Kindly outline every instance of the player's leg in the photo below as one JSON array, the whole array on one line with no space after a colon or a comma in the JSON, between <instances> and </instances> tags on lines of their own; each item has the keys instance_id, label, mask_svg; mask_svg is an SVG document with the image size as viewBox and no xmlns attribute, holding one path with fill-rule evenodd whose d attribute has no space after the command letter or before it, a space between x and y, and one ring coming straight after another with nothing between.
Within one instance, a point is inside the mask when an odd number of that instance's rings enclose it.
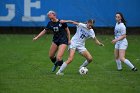
<instances>
[{"instance_id":1,"label":"player's leg","mask_svg":"<svg viewBox=\"0 0 140 93\"><path fill-rule=\"evenodd\" d=\"M121 71L122 70L122 66L121 62L119 58L119 49L114 49L114 53L117 66L118 71Z\"/></svg>"},{"instance_id":2,"label":"player's leg","mask_svg":"<svg viewBox=\"0 0 140 93\"><path fill-rule=\"evenodd\" d=\"M58 47L53 41L49 51L49 57L54 64L56 62L56 58L55 55L58 49Z\"/></svg>"},{"instance_id":3,"label":"player's leg","mask_svg":"<svg viewBox=\"0 0 140 93\"><path fill-rule=\"evenodd\" d=\"M86 50L82 52L81 51L81 55L86 58L86 59L82 65L81 64L80 69L82 67L86 67L91 61L92 63L92 59L93 59L90 53L88 53L90 52Z\"/></svg>"},{"instance_id":4,"label":"player's leg","mask_svg":"<svg viewBox=\"0 0 140 93\"><path fill-rule=\"evenodd\" d=\"M130 67L133 71L137 71L137 67L136 69L133 64L127 59L125 58L125 54L126 50L124 49L119 49L119 56L120 60Z\"/></svg>"},{"instance_id":5,"label":"player's leg","mask_svg":"<svg viewBox=\"0 0 140 93\"><path fill-rule=\"evenodd\" d=\"M58 46L53 42L50 48L49 55L49 56L51 60L54 64L53 69L52 67L52 72L54 72L57 67L55 66L56 60L56 56L55 55L58 49Z\"/></svg>"},{"instance_id":6,"label":"player's leg","mask_svg":"<svg viewBox=\"0 0 140 93\"><path fill-rule=\"evenodd\" d=\"M57 58L56 56L58 66L61 66L63 63L63 59L62 58L67 47L67 45L66 44L62 44L60 45L59 46L57 56Z\"/></svg>"},{"instance_id":7,"label":"player's leg","mask_svg":"<svg viewBox=\"0 0 140 93\"><path fill-rule=\"evenodd\" d=\"M62 57L67 46L66 44L62 44L60 45L59 45L57 54L56 59L56 61L54 67L52 69L53 73L55 71L57 67L62 65L63 63Z\"/></svg>"},{"instance_id":8,"label":"player's leg","mask_svg":"<svg viewBox=\"0 0 140 93\"><path fill-rule=\"evenodd\" d=\"M59 75L64 74L62 73L67 66L67 65L71 63L74 57L75 51L75 49L70 49L69 51L69 55L68 60L64 62L56 74L57 75Z\"/></svg>"}]
</instances>

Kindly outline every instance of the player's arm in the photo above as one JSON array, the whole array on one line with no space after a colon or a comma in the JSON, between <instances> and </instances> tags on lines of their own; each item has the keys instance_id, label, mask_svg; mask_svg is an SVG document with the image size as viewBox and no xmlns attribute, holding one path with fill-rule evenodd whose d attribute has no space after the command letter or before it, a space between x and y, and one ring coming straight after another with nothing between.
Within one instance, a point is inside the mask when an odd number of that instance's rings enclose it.
<instances>
[{"instance_id":1,"label":"player's arm","mask_svg":"<svg viewBox=\"0 0 140 93\"><path fill-rule=\"evenodd\" d=\"M75 21L69 20L60 20L61 23L70 23L76 25L80 24L79 23Z\"/></svg>"},{"instance_id":2,"label":"player's arm","mask_svg":"<svg viewBox=\"0 0 140 93\"><path fill-rule=\"evenodd\" d=\"M126 34L125 34L121 36L120 37L113 40L112 41L113 44L117 42L117 41L124 40L122 39L126 38Z\"/></svg>"},{"instance_id":3,"label":"player's arm","mask_svg":"<svg viewBox=\"0 0 140 93\"><path fill-rule=\"evenodd\" d=\"M100 46L104 46L104 44L99 41L96 37L92 38L94 39L95 43L99 45Z\"/></svg>"},{"instance_id":4,"label":"player's arm","mask_svg":"<svg viewBox=\"0 0 140 93\"><path fill-rule=\"evenodd\" d=\"M113 44L117 42L117 41L124 40L122 39L126 38L127 34L126 36L126 28L127 27L123 26L121 28L121 33L122 35L120 37L113 40L112 41Z\"/></svg>"},{"instance_id":5,"label":"player's arm","mask_svg":"<svg viewBox=\"0 0 140 93\"><path fill-rule=\"evenodd\" d=\"M42 36L46 33L46 29L44 29L44 30L40 32L37 36L32 39L35 40L36 40Z\"/></svg>"},{"instance_id":6,"label":"player's arm","mask_svg":"<svg viewBox=\"0 0 140 93\"><path fill-rule=\"evenodd\" d=\"M68 44L70 44L71 43L70 38L70 31L68 27L65 28L65 29L67 33L68 40Z\"/></svg>"}]
</instances>

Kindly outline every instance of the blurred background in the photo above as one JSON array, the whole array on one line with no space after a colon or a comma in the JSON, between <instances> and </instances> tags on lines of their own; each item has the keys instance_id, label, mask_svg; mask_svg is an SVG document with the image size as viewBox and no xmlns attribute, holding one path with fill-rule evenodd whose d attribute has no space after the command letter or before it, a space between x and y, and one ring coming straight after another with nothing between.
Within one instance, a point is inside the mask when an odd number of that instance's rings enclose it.
<instances>
[{"instance_id":1,"label":"blurred background","mask_svg":"<svg viewBox=\"0 0 140 93\"><path fill-rule=\"evenodd\" d=\"M113 28L115 25L115 13L119 11L123 13L125 18L127 22L127 30L128 34L140 34L140 8L139 3L140 5L140 0L0 0L0 7L1 5L0 14L0 34L36 34L40 32L47 24L49 20L46 15L49 10L55 10L59 19L68 19L77 21L84 22L89 19L94 19L96 20L95 25L95 29L96 33L103 34L113 34ZM70 28L73 33L75 30L75 26L73 25L69 25Z\"/></svg>"}]
</instances>

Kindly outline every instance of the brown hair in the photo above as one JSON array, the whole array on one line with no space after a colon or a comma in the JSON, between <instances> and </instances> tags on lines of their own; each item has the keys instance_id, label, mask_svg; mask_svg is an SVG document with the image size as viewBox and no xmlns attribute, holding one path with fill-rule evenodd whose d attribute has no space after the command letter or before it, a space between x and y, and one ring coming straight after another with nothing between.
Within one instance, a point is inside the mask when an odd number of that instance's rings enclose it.
<instances>
[{"instance_id":1,"label":"brown hair","mask_svg":"<svg viewBox=\"0 0 140 93\"><path fill-rule=\"evenodd\" d=\"M122 19L121 20L122 24L123 22L126 27L126 21L122 13L120 12L115 13L120 15Z\"/></svg>"},{"instance_id":2,"label":"brown hair","mask_svg":"<svg viewBox=\"0 0 140 93\"><path fill-rule=\"evenodd\" d=\"M90 18L87 22L92 24L92 28L93 30L93 26L95 22L95 20L91 19Z\"/></svg>"},{"instance_id":3,"label":"brown hair","mask_svg":"<svg viewBox=\"0 0 140 93\"><path fill-rule=\"evenodd\" d=\"M95 20L90 19L86 22L93 24L95 23Z\"/></svg>"}]
</instances>

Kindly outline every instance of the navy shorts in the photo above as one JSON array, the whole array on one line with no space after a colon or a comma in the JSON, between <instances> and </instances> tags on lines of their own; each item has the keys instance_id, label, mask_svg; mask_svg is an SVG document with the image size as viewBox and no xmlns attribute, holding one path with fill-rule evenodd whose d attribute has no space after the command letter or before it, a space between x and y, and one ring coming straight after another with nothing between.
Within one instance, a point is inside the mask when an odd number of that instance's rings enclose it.
<instances>
[{"instance_id":1,"label":"navy shorts","mask_svg":"<svg viewBox=\"0 0 140 93\"><path fill-rule=\"evenodd\" d=\"M62 44L64 44L68 45L68 40L66 39L61 39L63 40L56 39L58 40L53 40L54 43L58 46Z\"/></svg>"}]
</instances>

